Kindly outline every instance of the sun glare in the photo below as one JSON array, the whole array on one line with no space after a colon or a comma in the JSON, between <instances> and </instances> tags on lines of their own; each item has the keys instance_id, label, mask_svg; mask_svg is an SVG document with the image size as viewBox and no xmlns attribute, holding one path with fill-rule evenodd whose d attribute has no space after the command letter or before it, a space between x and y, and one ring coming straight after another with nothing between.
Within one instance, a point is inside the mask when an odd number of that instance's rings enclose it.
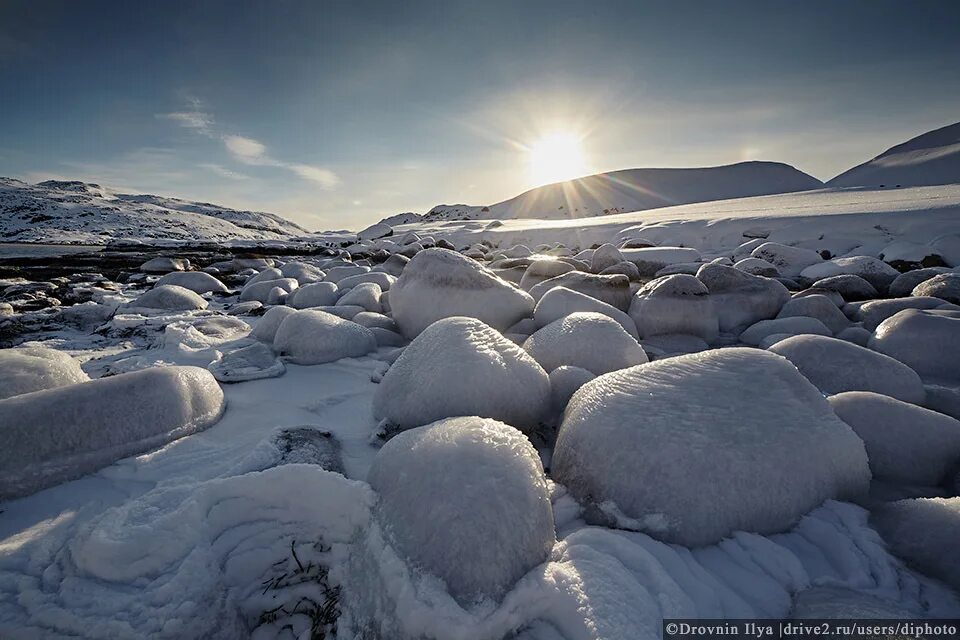
<instances>
[{"instance_id":1,"label":"sun glare","mask_svg":"<svg viewBox=\"0 0 960 640\"><path fill-rule=\"evenodd\" d=\"M568 180L588 174L587 164L580 137L571 133L559 132L542 137L526 149L528 157L530 180L534 187Z\"/></svg>"}]
</instances>

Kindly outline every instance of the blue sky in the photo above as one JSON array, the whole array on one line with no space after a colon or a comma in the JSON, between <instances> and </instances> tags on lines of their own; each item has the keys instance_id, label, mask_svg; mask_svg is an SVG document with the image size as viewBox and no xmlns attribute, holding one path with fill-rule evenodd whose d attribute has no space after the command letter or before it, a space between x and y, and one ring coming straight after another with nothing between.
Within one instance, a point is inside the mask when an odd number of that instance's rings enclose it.
<instances>
[{"instance_id":1,"label":"blue sky","mask_svg":"<svg viewBox=\"0 0 960 640\"><path fill-rule=\"evenodd\" d=\"M916 134L960 120L960 3L867 1L657 2L474 1L346 2L241 1L165 2L6 0L0 8L0 174L33 181L53 177L95 181L126 190L156 193L277 212L313 229L355 228L399 211L423 211L438 203L488 204L506 199L532 186L525 149L546 133L575 132L591 171L650 166L701 166L757 159L784 161L825 180Z\"/></svg>"}]
</instances>

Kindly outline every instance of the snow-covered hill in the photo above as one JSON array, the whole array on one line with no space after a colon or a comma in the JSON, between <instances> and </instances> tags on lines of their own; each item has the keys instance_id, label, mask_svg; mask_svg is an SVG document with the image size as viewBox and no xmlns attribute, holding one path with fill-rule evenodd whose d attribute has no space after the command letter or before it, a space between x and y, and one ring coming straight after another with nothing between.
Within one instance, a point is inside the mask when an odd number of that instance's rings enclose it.
<instances>
[{"instance_id":1,"label":"snow-covered hill","mask_svg":"<svg viewBox=\"0 0 960 640\"><path fill-rule=\"evenodd\" d=\"M923 134L889 149L873 159L849 170L830 180L827 185L832 187L881 186L889 187L904 186L924 186L960 183L960 122Z\"/></svg>"},{"instance_id":2,"label":"snow-covered hill","mask_svg":"<svg viewBox=\"0 0 960 640\"><path fill-rule=\"evenodd\" d=\"M824 183L784 163L754 161L715 167L671 169L630 169L598 174L532 189L513 198L490 206L439 205L423 216L425 221L482 219L510 219L523 218L556 219L584 218L700 202L820 189Z\"/></svg>"},{"instance_id":3,"label":"snow-covered hill","mask_svg":"<svg viewBox=\"0 0 960 640\"><path fill-rule=\"evenodd\" d=\"M0 241L83 244L103 244L118 239L177 241L277 240L307 233L303 228L274 214L236 210L216 205L151 195L137 195L117 193L96 184L73 181L48 181L32 184L9 178L0 178Z\"/></svg>"}]
</instances>

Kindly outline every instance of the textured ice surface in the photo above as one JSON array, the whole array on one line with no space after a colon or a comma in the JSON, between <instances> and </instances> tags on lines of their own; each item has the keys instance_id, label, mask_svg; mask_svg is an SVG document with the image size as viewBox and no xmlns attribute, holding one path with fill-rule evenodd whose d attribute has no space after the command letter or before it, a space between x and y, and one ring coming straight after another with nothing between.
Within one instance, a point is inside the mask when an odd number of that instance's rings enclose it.
<instances>
[{"instance_id":1,"label":"textured ice surface","mask_svg":"<svg viewBox=\"0 0 960 640\"><path fill-rule=\"evenodd\" d=\"M52 349L41 347L20 347L20 348L0 350L0 400L25 393L75 384L90 380L77 361L68 354Z\"/></svg>"}]
</instances>

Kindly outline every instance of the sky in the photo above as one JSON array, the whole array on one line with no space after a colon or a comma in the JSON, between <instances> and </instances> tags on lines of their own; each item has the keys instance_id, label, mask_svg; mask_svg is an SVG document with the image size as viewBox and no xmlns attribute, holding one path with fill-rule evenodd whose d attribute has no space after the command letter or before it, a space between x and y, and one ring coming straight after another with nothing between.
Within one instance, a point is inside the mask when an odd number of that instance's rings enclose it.
<instances>
[{"instance_id":1,"label":"sky","mask_svg":"<svg viewBox=\"0 0 960 640\"><path fill-rule=\"evenodd\" d=\"M780 160L825 180L913 136L960 120L960 2L857 0L646 2L540 0L426 1L191 1L1 0L0 15L0 174L33 182L54 177L97 182L123 191L159 194L279 213L312 230L357 228L402 211L424 212L439 203L491 204L511 197L555 175L644 167L710 166L749 160ZM557 140L576 140L576 163L555 152Z\"/></svg>"}]
</instances>

